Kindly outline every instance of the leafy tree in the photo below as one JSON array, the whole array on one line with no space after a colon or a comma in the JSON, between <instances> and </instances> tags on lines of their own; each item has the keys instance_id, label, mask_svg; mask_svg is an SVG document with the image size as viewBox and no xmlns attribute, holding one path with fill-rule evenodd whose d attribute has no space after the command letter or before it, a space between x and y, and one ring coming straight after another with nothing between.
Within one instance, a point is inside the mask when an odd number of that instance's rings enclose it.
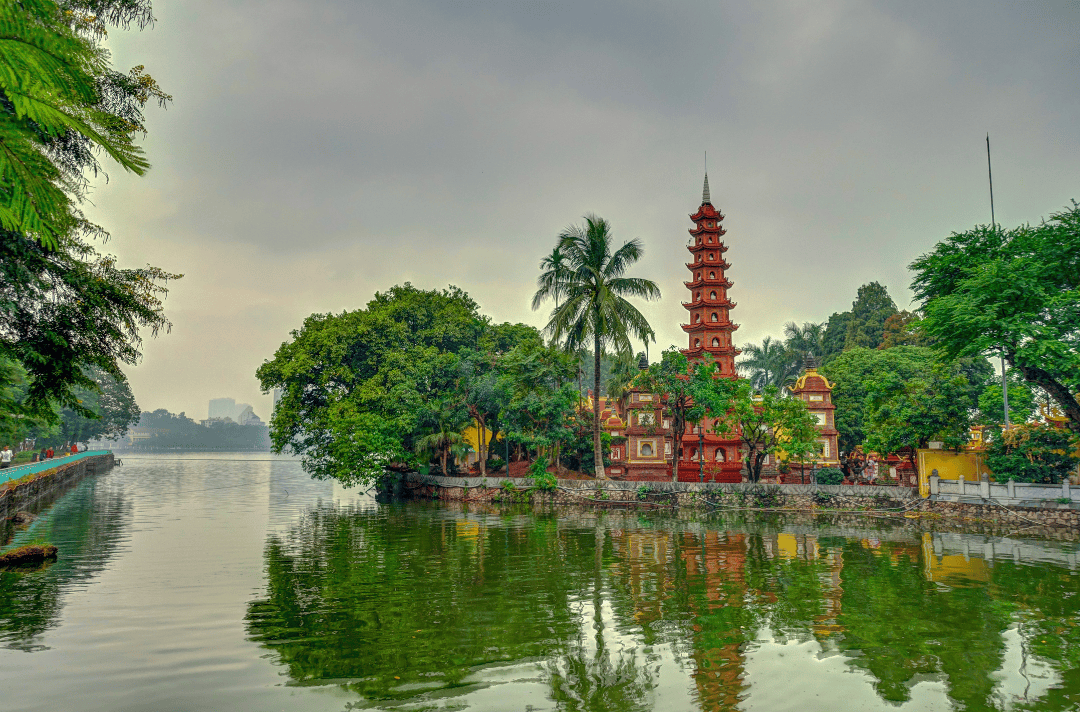
<instances>
[{"instance_id":1,"label":"leafy tree","mask_svg":"<svg viewBox=\"0 0 1080 712\"><path fill-rule=\"evenodd\" d=\"M5 28L0 41L0 228L0 358L17 361L26 369L28 389L22 407L24 414L53 421L57 404L88 417L74 388L94 389L93 368L123 379L118 363L134 364L140 355L140 328L155 333L170 326L161 309L167 280L180 277L153 267L131 270L118 268L113 258L100 255L87 240L107 238L107 233L84 219L78 207L89 186L89 178L103 170L98 156L103 154L126 170L142 175L149 166L134 135L145 130L142 111L148 101L168 102L169 98L140 66L125 75L110 68L108 53L100 43L110 25L143 27L152 21L149 3L142 0L23 0L0 5L0 22Z\"/></svg>"},{"instance_id":2,"label":"leafy tree","mask_svg":"<svg viewBox=\"0 0 1080 712\"><path fill-rule=\"evenodd\" d=\"M823 340L824 359L823 364L827 362L844 351L848 325L852 317L851 312L832 313L827 323Z\"/></svg>"},{"instance_id":3,"label":"leafy tree","mask_svg":"<svg viewBox=\"0 0 1080 712\"><path fill-rule=\"evenodd\" d=\"M256 371L264 390L281 387L283 394L270 423L274 451L289 449L303 457L304 467L317 478L336 478L347 484L374 481L391 461L416 464L416 442L431 431L426 427L436 419L439 406L449 393L454 393L461 372L459 352L477 346L485 330L485 320L478 314L476 302L458 288L427 292L406 284L375 295L365 309L333 315L318 313L307 318L302 328Z\"/></svg>"},{"instance_id":4,"label":"leafy tree","mask_svg":"<svg viewBox=\"0 0 1080 712\"><path fill-rule=\"evenodd\" d=\"M795 379L799 370L798 356L788 349L783 342L775 340L769 336L765 336L760 345L749 343L742 346L743 358L736 364L739 371L747 377L755 390L763 390L769 386L782 386Z\"/></svg>"},{"instance_id":5,"label":"leafy tree","mask_svg":"<svg viewBox=\"0 0 1080 712\"><path fill-rule=\"evenodd\" d=\"M617 400L624 396L635 378L641 371L639 366L641 361L646 358L643 352L636 355L630 352L625 352L615 355L609 374L605 382L605 394L609 397Z\"/></svg>"},{"instance_id":6,"label":"leafy tree","mask_svg":"<svg viewBox=\"0 0 1080 712\"><path fill-rule=\"evenodd\" d=\"M44 438L42 444L52 444L74 442L84 443L93 439L114 439L122 437L130 427L139 421L141 413L126 379L118 379L102 371L92 371L91 375L96 385L95 389L80 389L76 391L83 407L92 413L94 417L88 417L81 412L66 408L61 409L59 416L59 431L55 439Z\"/></svg>"},{"instance_id":7,"label":"leafy tree","mask_svg":"<svg viewBox=\"0 0 1080 712\"><path fill-rule=\"evenodd\" d=\"M528 341L510 352L500 363L499 392L504 411L504 428L511 439L537 452L538 456L546 454L558 469L561 465L561 448L573 439L574 425L579 396L569 379L574 369L574 357L557 348L545 346L540 342Z\"/></svg>"},{"instance_id":8,"label":"leafy tree","mask_svg":"<svg viewBox=\"0 0 1080 712\"><path fill-rule=\"evenodd\" d=\"M896 313L886 319L884 323L882 341L878 348L883 349L904 345L915 346L924 346L928 345L926 337L922 330L922 318L917 314L904 310Z\"/></svg>"},{"instance_id":9,"label":"leafy tree","mask_svg":"<svg viewBox=\"0 0 1080 712\"><path fill-rule=\"evenodd\" d=\"M717 377L715 363L707 363L699 366L694 373L691 386L694 402L704 415L714 418L713 431L719 434L738 434L744 448L747 471L751 482L759 481L764 460L768 455L776 456L783 451L788 457L805 457L816 451L818 447L816 421L802 400L783 396L775 385L769 385L758 396L747 379L730 379Z\"/></svg>"},{"instance_id":10,"label":"leafy tree","mask_svg":"<svg viewBox=\"0 0 1080 712\"><path fill-rule=\"evenodd\" d=\"M631 351L630 337L634 336L647 343L656 336L646 319L625 297L630 296L651 300L660 298L660 290L652 280L624 276L626 270L638 260L642 253L642 244L636 239L629 241L613 252L611 227L607 221L595 215L587 215L583 226L569 226L559 235L559 245L567 261L567 272L561 286L540 285L533 303L536 307L548 296L562 295L565 301L553 311L545 329L556 342L564 341L567 349L573 351L592 343L594 368L593 395L594 423L593 427L595 468L596 479L604 479L599 400L601 356L606 346L612 346L618 351Z\"/></svg>"},{"instance_id":11,"label":"leafy tree","mask_svg":"<svg viewBox=\"0 0 1080 712\"><path fill-rule=\"evenodd\" d=\"M865 384L868 393L865 408L866 445L872 450L883 453L909 448L909 459L914 467L916 448L925 448L930 440L941 440L946 447L957 450L967 442L973 404L967 396L967 379L954 367L935 362L926 366L917 374L907 378L891 372L880 372Z\"/></svg>"},{"instance_id":12,"label":"leafy tree","mask_svg":"<svg viewBox=\"0 0 1080 712\"><path fill-rule=\"evenodd\" d=\"M872 282L859 288L856 301L852 304L851 318L847 325L844 348L860 347L877 348L882 343L885 323L891 317L898 313L897 307L884 286L877 282Z\"/></svg>"},{"instance_id":13,"label":"leafy tree","mask_svg":"<svg viewBox=\"0 0 1080 712\"><path fill-rule=\"evenodd\" d=\"M651 364L648 370L642 375L641 386L651 392L662 394L665 415L670 413L674 440L671 456L673 480L677 483L681 449L687 423L697 420L690 415L694 412L694 406L689 364L685 355L674 346L663 352L660 363Z\"/></svg>"},{"instance_id":14,"label":"leafy tree","mask_svg":"<svg viewBox=\"0 0 1080 712\"><path fill-rule=\"evenodd\" d=\"M163 408L152 412L143 412L137 425L150 431L150 437L138 440L132 445L135 451L206 450L232 451L243 450L268 450L270 446L267 428L264 424L241 425L233 422L224 422L205 426L187 417L185 413L173 414Z\"/></svg>"},{"instance_id":15,"label":"leafy tree","mask_svg":"<svg viewBox=\"0 0 1080 712\"><path fill-rule=\"evenodd\" d=\"M1047 484L1058 484L1076 470L1078 460L1077 453L1080 443L1069 431L1046 423L1024 423L993 433L987 455L987 463L998 479Z\"/></svg>"},{"instance_id":16,"label":"leafy tree","mask_svg":"<svg viewBox=\"0 0 1080 712\"><path fill-rule=\"evenodd\" d=\"M1011 425L1023 424L1031 418L1036 408L1036 393L1015 369L1008 369L1008 380L1009 420ZM999 379L992 378L987 380L986 384L978 396L978 422L985 425L1004 426L1004 399L1002 387Z\"/></svg>"},{"instance_id":17,"label":"leafy tree","mask_svg":"<svg viewBox=\"0 0 1080 712\"><path fill-rule=\"evenodd\" d=\"M845 351L826 364L821 372L836 383L831 397L836 406L836 427L839 433L839 448L848 453L865 442L874 426L867 420L875 409L869 402L872 395L878 396L877 407L883 406L888 400L886 393L900 397L899 393L911 383L912 395L928 383L936 383L934 371L939 361L933 351L925 347L900 346L882 350L857 347ZM982 380L972 387L967 374L983 379L993 374L989 366L983 358L981 364L960 362L944 367L950 379L961 375L962 381L956 381L958 403L946 406L949 413L958 414L960 410L972 411L976 409L978 396L987 381ZM937 399L920 404L928 410L942 403ZM930 418L937 417L928 411L923 416ZM877 416L884 419L886 411L880 411ZM912 407L920 407L919 402L911 402Z\"/></svg>"},{"instance_id":18,"label":"leafy tree","mask_svg":"<svg viewBox=\"0 0 1080 712\"><path fill-rule=\"evenodd\" d=\"M551 253L543 258L540 263L541 273L537 280L537 291L533 298L532 305L533 310L537 310L546 298L552 298L555 303L555 308L558 309L569 272L569 263L561 244L554 246Z\"/></svg>"},{"instance_id":19,"label":"leafy tree","mask_svg":"<svg viewBox=\"0 0 1080 712\"><path fill-rule=\"evenodd\" d=\"M1006 360L1030 383L1044 390L1064 412L1070 430L1080 434L1080 237L1080 203L1051 216L1049 220L1037 226L1024 225L1009 231L981 225L963 233L955 233L910 265L916 274L912 287L923 306L926 333L933 339L934 347L949 357L1003 353Z\"/></svg>"}]
</instances>

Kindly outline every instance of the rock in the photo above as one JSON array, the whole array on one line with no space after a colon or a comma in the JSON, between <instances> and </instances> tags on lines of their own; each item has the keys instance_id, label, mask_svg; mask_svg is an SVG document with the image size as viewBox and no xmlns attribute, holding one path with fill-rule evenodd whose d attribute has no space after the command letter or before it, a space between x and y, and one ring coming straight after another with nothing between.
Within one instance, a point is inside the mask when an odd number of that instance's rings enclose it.
<instances>
[{"instance_id":1,"label":"rock","mask_svg":"<svg viewBox=\"0 0 1080 712\"><path fill-rule=\"evenodd\" d=\"M12 522L14 525L19 526L27 525L33 522L37 517L29 512L21 511L10 517L8 521Z\"/></svg>"},{"instance_id":2,"label":"rock","mask_svg":"<svg viewBox=\"0 0 1080 712\"><path fill-rule=\"evenodd\" d=\"M47 559L55 558L57 554L57 547L48 543L47 545L32 545L20 547L10 551L0 556L0 566L14 566L23 564L43 562Z\"/></svg>"}]
</instances>

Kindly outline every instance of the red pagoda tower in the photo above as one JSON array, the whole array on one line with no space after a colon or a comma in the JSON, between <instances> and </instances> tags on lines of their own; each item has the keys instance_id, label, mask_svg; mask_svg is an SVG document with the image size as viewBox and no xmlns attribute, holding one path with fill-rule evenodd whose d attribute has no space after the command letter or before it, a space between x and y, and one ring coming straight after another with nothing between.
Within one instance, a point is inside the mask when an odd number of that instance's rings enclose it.
<instances>
[{"instance_id":1,"label":"red pagoda tower","mask_svg":"<svg viewBox=\"0 0 1080 712\"><path fill-rule=\"evenodd\" d=\"M727 290L734 284L724 276L730 265L723 257L728 248L720 239L727 231L721 226L725 216L712 205L707 174L704 179L702 202L697 212L690 216L696 227L689 230L693 242L687 247L694 260L686 265L691 273L691 281L684 282L691 294L690 302L682 304L689 311L689 323L681 327L688 333L689 343L684 352L691 364L704 362L707 354L719 365L718 377L737 378L734 359L740 352L733 344L733 332L739 327L730 320L730 310L737 305L728 298ZM706 419L704 437L693 432L694 424L688 423L683 442L679 480L695 482L703 471L705 481L740 482L742 465L739 439L712 434L713 419Z\"/></svg>"}]
</instances>

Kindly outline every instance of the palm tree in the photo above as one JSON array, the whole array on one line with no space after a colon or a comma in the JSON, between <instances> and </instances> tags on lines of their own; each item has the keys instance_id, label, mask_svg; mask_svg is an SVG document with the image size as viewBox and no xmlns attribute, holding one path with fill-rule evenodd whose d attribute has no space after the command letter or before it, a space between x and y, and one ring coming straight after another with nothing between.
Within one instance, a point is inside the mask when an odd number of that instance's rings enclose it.
<instances>
[{"instance_id":1,"label":"palm tree","mask_svg":"<svg viewBox=\"0 0 1080 712\"><path fill-rule=\"evenodd\" d=\"M608 221L594 215L586 215L584 225L567 227L559 236L559 249L566 263L563 273L550 284L541 283L533 300L534 309L548 297L564 297L563 303L554 309L544 330L557 342L565 340L565 349L574 351L592 342L594 361L593 415L594 456L597 479L605 479L602 450L599 399L600 386L601 354L608 344L617 352L631 351L630 337L634 336L646 342L656 337L645 317L624 297L629 296L651 300L660 298L659 287L651 279L623 277L626 270L640 258L643 251L640 241L636 239L627 242L612 253L612 231Z\"/></svg>"},{"instance_id":2,"label":"palm tree","mask_svg":"<svg viewBox=\"0 0 1080 712\"><path fill-rule=\"evenodd\" d=\"M567 261L560 244L555 246L551 253L542 259L539 266L542 271L537 280L538 290L534 296L532 303L532 309L537 310L543 301L550 296L555 302L555 308L558 309L561 295L567 272Z\"/></svg>"},{"instance_id":3,"label":"palm tree","mask_svg":"<svg viewBox=\"0 0 1080 712\"><path fill-rule=\"evenodd\" d=\"M794 322L788 322L783 329L786 339L785 345L788 349L798 354L800 361L804 361L811 356L820 362L824 355L824 339L827 323L818 323L806 322L799 326Z\"/></svg>"},{"instance_id":4,"label":"palm tree","mask_svg":"<svg viewBox=\"0 0 1080 712\"><path fill-rule=\"evenodd\" d=\"M747 376L754 389L760 391L769 385L782 386L797 375L799 366L796 355L786 347L784 343L767 336L760 345L749 343L742 347L744 358L737 363L738 370Z\"/></svg>"},{"instance_id":5,"label":"palm tree","mask_svg":"<svg viewBox=\"0 0 1080 712\"><path fill-rule=\"evenodd\" d=\"M620 399L630 387L634 379L641 371L639 363L645 356L643 352L635 356L629 352L620 352L616 357L611 365L610 373L604 385L608 397L614 400Z\"/></svg>"},{"instance_id":6,"label":"palm tree","mask_svg":"<svg viewBox=\"0 0 1080 712\"><path fill-rule=\"evenodd\" d=\"M436 403L429 432L417 439L414 445L415 452L420 456L438 454L442 475L447 476L447 460L452 455L456 457L462 456L471 449L462 432L465 426L458 407L448 403Z\"/></svg>"}]
</instances>

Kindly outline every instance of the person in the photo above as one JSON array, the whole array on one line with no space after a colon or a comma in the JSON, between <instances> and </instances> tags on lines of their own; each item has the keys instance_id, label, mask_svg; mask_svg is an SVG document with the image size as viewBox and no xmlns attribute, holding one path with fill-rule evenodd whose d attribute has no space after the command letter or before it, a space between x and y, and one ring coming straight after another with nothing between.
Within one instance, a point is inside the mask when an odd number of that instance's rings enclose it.
<instances>
[{"instance_id":1,"label":"person","mask_svg":"<svg viewBox=\"0 0 1080 712\"><path fill-rule=\"evenodd\" d=\"M78 448L78 444L73 442L70 450L71 454L78 454L79 450Z\"/></svg>"},{"instance_id":2,"label":"person","mask_svg":"<svg viewBox=\"0 0 1080 712\"><path fill-rule=\"evenodd\" d=\"M32 462L38 462L39 460L39 456L38 452L35 451L32 455L31 463Z\"/></svg>"},{"instance_id":3,"label":"person","mask_svg":"<svg viewBox=\"0 0 1080 712\"><path fill-rule=\"evenodd\" d=\"M45 447L43 447L40 452L39 457L39 461L43 461L46 459L47 451Z\"/></svg>"},{"instance_id":4,"label":"person","mask_svg":"<svg viewBox=\"0 0 1080 712\"><path fill-rule=\"evenodd\" d=\"M55 453L53 449L50 445L46 450L46 457L47 459L51 459L53 458Z\"/></svg>"},{"instance_id":5,"label":"person","mask_svg":"<svg viewBox=\"0 0 1080 712\"><path fill-rule=\"evenodd\" d=\"M9 445L5 445L3 450L0 453L0 469L6 468L10 467L12 461L13 453Z\"/></svg>"}]
</instances>

